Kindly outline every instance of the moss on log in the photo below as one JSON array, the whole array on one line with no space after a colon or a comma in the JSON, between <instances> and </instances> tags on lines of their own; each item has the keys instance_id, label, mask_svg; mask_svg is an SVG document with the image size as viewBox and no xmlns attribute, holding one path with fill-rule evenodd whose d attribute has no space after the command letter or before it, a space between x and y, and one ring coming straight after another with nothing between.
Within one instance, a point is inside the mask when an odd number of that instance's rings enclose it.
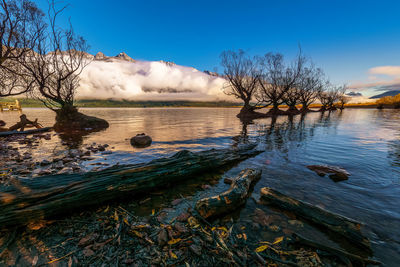
<instances>
[{"instance_id":1,"label":"moss on log","mask_svg":"<svg viewBox=\"0 0 400 267\"><path fill-rule=\"evenodd\" d=\"M185 150L177 153L171 157L158 159L145 163L126 165L119 165L97 172L91 172L84 174L66 174L44 176L29 180L14 180L12 186L0 186L0 227L8 227L24 225L30 222L64 215L86 207L98 205L124 197L133 197L138 194L147 192L157 187L165 186L198 175L217 171L258 154L262 151L255 150L255 145L246 145L241 147L216 150L215 149L193 153Z\"/></svg>"},{"instance_id":2,"label":"moss on log","mask_svg":"<svg viewBox=\"0 0 400 267\"><path fill-rule=\"evenodd\" d=\"M368 238L364 237L361 232L361 228L362 224L343 216L329 212L323 209L301 201L294 199L268 187L261 188L261 200L266 202L266 204L270 204L291 212L298 216L303 218L317 225L340 235L351 243L356 245L371 252L370 242L369 242Z\"/></svg>"},{"instance_id":3,"label":"moss on log","mask_svg":"<svg viewBox=\"0 0 400 267\"><path fill-rule=\"evenodd\" d=\"M195 206L196 209L203 218L214 217L228 212L234 210L245 203L246 200L249 195L250 186L261 177L261 171L257 170L249 169L245 169L233 180L229 190L226 191L219 195L207 198L202 199L197 202Z\"/></svg>"}]
</instances>

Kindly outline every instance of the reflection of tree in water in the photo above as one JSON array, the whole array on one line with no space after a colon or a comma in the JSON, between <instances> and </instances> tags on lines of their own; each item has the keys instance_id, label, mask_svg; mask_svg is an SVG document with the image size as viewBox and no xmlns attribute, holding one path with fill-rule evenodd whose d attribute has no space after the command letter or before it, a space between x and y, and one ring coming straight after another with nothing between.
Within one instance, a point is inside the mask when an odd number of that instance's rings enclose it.
<instances>
[{"instance_id":1,"label":"reflection of tree in water","mask_svg":"<svg viewBox=\"0 0 400 267\"><path fill-rule=\"evenodd\" d=\"M83 143L84 137L88 136L93 133L101 131L104 131L102 130L92 130L90 131L80 131L66 132L60 133L60 135L59 136L63 143L65 145L69 148L67 149L77 149L81 147Z\"/></svg>"},{"instance_id":2,"label":"reflection of tree in water","mask_svg":"<svg viewBox=\"0 0 400 267\"><path fill-rule=\"evenodd\" d=\"M317 118L312 115L314 113L288 116L274 116L269 118L269 123L265 123L265 120L241 120L242 128L239 135L233 137L234 143L233 145L250 142L248 127L251 124L255 125L255 133L254 133L259 141L266 146L265 149L270 150L278 150L287 153L291 146L299 147L304 141L313 137L316 129L321 127L323 128L336 130L342 118L343 114L341 111L330 112L319 113Z\"/></svg>"},{"instance_id":3,"label":"reflection of tree in water","mask_svg":"<svg viewBox=\"0 0 400 267\"><path fill-rule=\"evenodd\" d=\"M240 119L242 126L242 128L240 134L232 138L234 142L233 145L236 146L239 144L247 143L249 142L248 129L248 125L253 124L254 124L253 120L250 120Z\"/></svg>"},{"instance_id":4,"label":"reflection of tree in water","mask_svg":"<svg viewBox=\"0 0 400 267\"><path fill-rule=\"evenodd\" d=\"M272 117L269 125L263 125L263 129L260 130L264 133L263 143L265 140L266 150L278 150L282 152L287 153L291 147L295 146L296 147L300 146L305 140L312 138L317 127L336 127L338 123L332 123L330 111L323 114L322 112L318 120L313 122L311 121L306 122L307 114L302 114L298 116L288 116L285 120L277 122L277 117Z\"/></svg>"}]
</instances>

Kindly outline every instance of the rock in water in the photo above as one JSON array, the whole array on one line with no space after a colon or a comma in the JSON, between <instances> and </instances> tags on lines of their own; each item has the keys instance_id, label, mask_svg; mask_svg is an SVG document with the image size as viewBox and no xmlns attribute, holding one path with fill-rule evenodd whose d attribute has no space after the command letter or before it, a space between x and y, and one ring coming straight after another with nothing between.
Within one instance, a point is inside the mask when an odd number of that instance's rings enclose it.
<instances>
[{"instance_id":1,"label":"rock in water","mask_svg":"<svg viewBox=\"0 0 400 267\"><path fill-rule=\"evenodd\" d=\"M144 133L140 133L142 134L137 134L136 136L132 137L130 141L132 146L137 147L146 147L150 146L152 142L152 138Z\"/></svg>"},{"instance_id":2,"label":"rock in water","mask_svg":"<svg viewBox=\"0 0 400 267\"><path fill-rule=\"evenodd\" d=\"M311 165L307 166L307 168L315 172L320 176L324 176L328 174L331 179L336 182L341 181L347 180L350 175L347 171L342 168L336 166L318 165Z\"/></svg>"}]
</instances>

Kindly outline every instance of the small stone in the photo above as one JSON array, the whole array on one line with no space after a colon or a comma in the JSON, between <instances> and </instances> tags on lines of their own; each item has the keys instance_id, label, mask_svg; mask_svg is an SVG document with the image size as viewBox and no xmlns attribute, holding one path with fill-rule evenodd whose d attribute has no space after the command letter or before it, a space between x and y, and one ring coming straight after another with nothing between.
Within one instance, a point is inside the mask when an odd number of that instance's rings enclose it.
<instances>
[{"instance_id":1,"label":"small stone","mask_svg":"<svg viewBox=\"0 0 400 267\"><path fill-rule=\"evenodd\" d=\"M176 222L174 226L174 227L178 232L182 234L183 233L187 233L188 231L188 230L184 224L180 222Z\"/></svg>"},{"instance_id":2,"label":"small stone","mask_svg":"<svg viewBox=\"0 0 400 267\"><path fill-rule=\"evenodd\" d=\"M180 214L176 219L178 221L182 222L186 222L190 216L190 214L186 212L184 212Z\"/></svg>"},{"instance_id":3,"label":"small stone","mask_svg":"<svg viewBox=\"0 0 400 267\"><path fill-rule=\"evenodd\" d=\"M50 164L51 164L51 162L45 159L41 161L40 164L42 166L46 166Z\"/></svg>"},{"instance_id":4,"label":"small stone","mask_svg":"<svg viewBox=\"0 0 400 267\"><path fill-rule=\"evenodd\" d=\"M69 174L73 173L73 169L70 167L65 167L61 169L58 173L59 174Z\"/></svg>"},{"instance_id":5,"label":"small stone","mask_svg":"<svg viewBox=\"0 0 400 267\"><path fill-rule=\"evenodd\" d=\"M57 161L54 166L56 169L62 169L64 166L62 161Z\"/></svg>"},{"instance_id":6,"label":"small stone","mask_svg":"<svg viewBox=\"0 0 400 267\"><path fill-rule=\"evenodd\" d=\"M62 162L65 164L73 161L73 159L68 157L64 158L63 157Z\"/></svg>"},{"instance_id":7,"label":"small stone","mask_svg":"<svg viewBox=\"0 0 400 267\"><path fill-rule=\"evenodd\" d=\"M162 246L166 244L168 240L168 236L167 232L164 228L162 229L161 229L158 235L157 240L159 245Z\"/></svg>"},{"instance_id":8,"label":"small stone","mask_svg":"<svg viewBox=\"0 0 400 267\"><path fill-rule=\"evenodd\" d=\"M93 250L92 250L88 247L83 250L83 255L86 257L90 257L94 255L95 254Z\"/></svg>"}]
</instances>

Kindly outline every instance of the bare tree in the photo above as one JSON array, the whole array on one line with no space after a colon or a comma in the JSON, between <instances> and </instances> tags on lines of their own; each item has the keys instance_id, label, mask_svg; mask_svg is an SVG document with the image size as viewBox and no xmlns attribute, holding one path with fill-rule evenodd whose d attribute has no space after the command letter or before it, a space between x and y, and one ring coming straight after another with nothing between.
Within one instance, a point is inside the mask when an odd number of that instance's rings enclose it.
<instances>
[{"instance_id":1,"label":"bare tree","mask_svg":"<svg viewBox=\"0 0 400 267\"><path fill-rule=\"evenodd\" d=\"M340 96L344 94L346 88L343 84L343 86L339 86L331 84L332 83L327 82L325 88L325 90L319 93L318 98L320 101L322 106L320 110L320 111L331 110L336 110L335 103L339 100Z\"/></svg>"},{"instance_id":2,"label":"bare tree","mask_svg":"<svg viewBox=\"0 0 400 267\"><path fill-rule=\"evenodd\" d=\"M1 0L0 5L0 40L1 44L0 57L0 96L12 96L25 93L32 89L33 84L33 80L23 74L23 68L20 63L21 59L33 50L38 40L42 35L46 26L43 20L44 15L42 11L38 8L34 2L27 0Z\"/></svg>"},{"instance_id":3,"label":"bare tree","mask_svg":"<svg viewBox=\"0 0 400 267\"><path fill-rule=\"evenodd\" d=\"M56 123L54 126L56 130L66 131L70 130L97 129L108 128L108 123L104 120L88 116L78 112L78 110L74 105L75 94L80 82L80 75L83 70L91 61L92 57L86 53L88 46L86 42L82 37L75 34L71 24L66 31L56 25L57 19L67 6L57 9L54 1L51 1L49 7L48 13L49 19L49 28L46 35L41 36L38 40L34 52L30 53L24 58L23 65L26 70L26 74L30 76L34 79L34 88L31 93L33 97L42 101L46 107L56 112Z\"/></svg>"},{"instance_id":4,"label":"bare tree","mask_svg":"<svg viewBox=\"0 0 400 267\"><path fill-rule=\"evenodd\" d=\"M339 92L338 99L340 111L344 109L344 105L350 101L350 97L346 96L346 93L347 87L348 86L344 85L338 88Z\"/></svg>"},{"instance_id":5,"label":"bare tree","mask_svg":"<svg viewBox=\"0 0 400 267\"><path fill-rule=\"evenodd\" d=\"M301 50L299 54L291 65L287 66L284 62L283 55L278 53L268 53L262 58L260 58L262 69L262 75L260 81L260 89L256 96L258 100L265 105L272 105L272 109L268 113L272 115L286 114L286 112L280 110L278 106L285 102L285 95L292 92L294 97L297 93L295 88L301 76L302 70L306 61L305 57L301 55Z\"/></svg>"},{"instance_id":6,"label":"bare tree","mask_svg":"<svg viewBox=\"0 0 400 267\"><path fill-rule=\"evenodd\" d=\"M324 82L323 80L324 74L321 68L316 68L312 65L309 67L304 69L298 86L299 90L299 101L302 106L301 110L302 114L310 111L309 106L311 104L317 99L319 95L322 91Z\"/></svg>"},{"instance_id":7,"label":"bare tree","mask_svg":"<svg viewBox=\"0 0 400 267\"><path fill-rule=\"evenodd\" d=\"M224 93L232 96L243 101L243 106L238 116L243 118L256 115L255 110L263 107L259 102L255 103L251 103L258 89L260 77L261 74L259 68L257 59L249 57L242 49L238 51L224 51L221 55L221 64L224 69L224 75L228 82L227 83L224 88Z\"/></svg>"},{"instance_id":8,"label":"bare tree","mask_svg":"<svg viewBox=\"0 0 400 267\"><path fill-rule=\"evenodd\" d=\"M57 26L56 21L58 16L67 6L57 9L53 0L50 4L48 13L49 17L49 29L47 35L44 35L39 38L35 47L35 51L28 55L22 65L26 68L28 74L35 80L35 89L32 95L43 102L46 106L54 111L61 112L71 112L73 109L74 98L80 80L79 76L85 67L90 63L90 59L86 53L88 46L83 38L75 34L71 25L66 31Z\"/></svg>"},{"instance_id":9,"label":"bare tree","mask_svg":"<svg viewBox=\"0 0 400 267\"><path fill-rule=\"evenodd\" d=\"M295 86L291 88L284 94L283 99L283 101L288 107L287 113L293 115L300 113L301 112L297 109L296 105L299 104L300 93L300 89L299 86Z\"/></svg>"}]
</instances>

